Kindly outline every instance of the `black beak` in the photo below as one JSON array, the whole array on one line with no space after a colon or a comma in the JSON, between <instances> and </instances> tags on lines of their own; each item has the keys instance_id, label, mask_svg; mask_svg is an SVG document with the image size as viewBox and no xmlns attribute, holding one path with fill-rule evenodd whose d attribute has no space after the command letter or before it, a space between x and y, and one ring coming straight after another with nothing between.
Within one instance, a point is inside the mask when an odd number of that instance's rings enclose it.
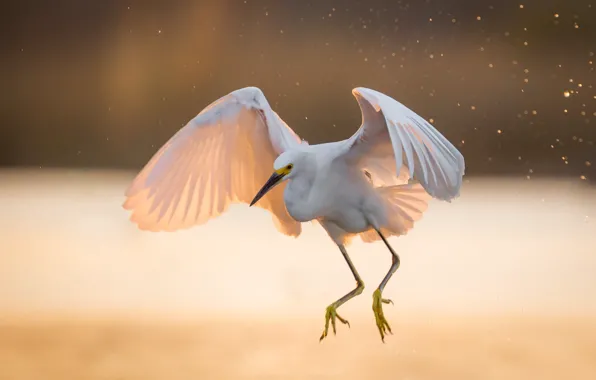
<instances>
[{"instance_id":1,"label":"black beak","mask_svg":"<svg viewBox=\"0 0 596 380\"><path fill-rule=\"evenodd\" d=\"M275 171L259 191L251 202L249 207L254 205L257 202L269 191L279 183L281 179L286 175L284 174L279 174Z\"/></svg>"}]
</instances>

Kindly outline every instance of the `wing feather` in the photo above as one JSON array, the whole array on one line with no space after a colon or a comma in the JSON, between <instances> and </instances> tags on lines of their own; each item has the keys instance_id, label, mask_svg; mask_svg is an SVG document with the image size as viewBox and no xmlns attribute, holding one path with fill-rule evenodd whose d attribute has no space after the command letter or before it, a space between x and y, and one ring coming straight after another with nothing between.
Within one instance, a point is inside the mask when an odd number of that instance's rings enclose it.
<instances>
[{"instance_id":1,"label":"wing feather","mask_svg":"<svg viewBox=\"0 0 596 380\"><path fill-rule=\"evenodd\" d=\"M375 177L379 178L387 185L393 185L387 177L387 170L392 169L394 179L403 178L417 180L430 195L438 199L449 201L459 195L465 168L465 162L461 153L438 131L429 123L414 112L392 98L377 91L360 87L352 91L359 104L362 114L362 125L355 134L346 141L344 157L358 163ZM403 169L407 169L405 174Z\"/></svg>"},{"instance_id":2,"label":"wing feather","mask_svg":"<svg viewBox=\"0 0 596 380\"><path fill-rule=\"evenodd\" d=\"M300 139L270 107L262 91L254 87L247 87L233 92L213 102L183 127L161 147L134 179L125 194L126 198L123 208L132 211L131 218L141 230L162 231L173 231L201 224L224 213L232 203L249 203L260 187L268 179L276 157L294 145L301 144ZM301 225L290 217L283 202L283 183L268 193L257 205L271 212L276 227L285 235L298 236L301 231Z\"/></svg>"}]
</instances>

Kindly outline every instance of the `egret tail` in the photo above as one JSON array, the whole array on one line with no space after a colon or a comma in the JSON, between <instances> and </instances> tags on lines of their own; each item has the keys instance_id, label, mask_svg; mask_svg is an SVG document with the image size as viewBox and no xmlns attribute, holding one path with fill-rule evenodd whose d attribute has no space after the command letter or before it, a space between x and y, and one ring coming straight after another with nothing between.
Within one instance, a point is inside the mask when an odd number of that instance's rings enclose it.
<instances>
[{"instance_id":1,"label":"egret tail","mask_svg":"<svg viewBox=\"0 0 596 380\"><path fill-rule=\"evenodd\" d=\"M388 217L387 223L380 228L386 238L393 236L401 236L406 234L413 228L415 223L421 219L428 206L428 201L432 198L425 191L420 184L407 185L398 185L377 187L376 190L383 200L386 208ZM372 242L381 239L378 233L372 228L359 234L361 238L364 242Z\"/></svg>"}]
</instances>

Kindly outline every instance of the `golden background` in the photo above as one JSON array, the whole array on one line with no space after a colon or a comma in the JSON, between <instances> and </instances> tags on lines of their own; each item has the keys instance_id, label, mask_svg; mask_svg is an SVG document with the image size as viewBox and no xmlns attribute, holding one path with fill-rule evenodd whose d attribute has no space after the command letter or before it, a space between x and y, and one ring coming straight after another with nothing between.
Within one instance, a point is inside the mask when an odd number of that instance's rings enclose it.
<instances>
[{"instance_id":1,"label":"golden background","mask_svg":"<svg viewBox=\"0 0 596 380\"><path fill-rule=\"evenodd\" d=\"M148 233L137 230L121 207L124 190L134 172L46 170L38 171L5 170L0 173L1 242L0 269L0 379L369 379L592 379L596 371L596 264L595 245L596 191L578 181L474 179L465 182L461 197L450 204L433 201L424 217L408 235L390 241L402 257L402 265L384 293L396 303L384 309L394 333L382 344L374 323L371 293L388 268L391 259L382 244L355 243L348 249L367 286L363 294L342 307L342 315L351 321L351 329L340 324L337 335L317 342L323 327L325 306L353 287L353 279L340 253L319 226L307 224L299 240L278 235L267 212L240 204L207 225L176 233Z\"/></svg>"}]
</instances>

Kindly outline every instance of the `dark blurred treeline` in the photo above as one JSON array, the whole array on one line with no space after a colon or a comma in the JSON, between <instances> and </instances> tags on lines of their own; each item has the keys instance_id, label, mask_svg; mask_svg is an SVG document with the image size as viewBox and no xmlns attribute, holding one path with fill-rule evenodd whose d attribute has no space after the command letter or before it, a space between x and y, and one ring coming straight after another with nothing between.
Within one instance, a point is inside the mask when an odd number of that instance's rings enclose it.
<instances>
[{"instance_id":1,"label":"dark blurred treeline","mask_svg":"<svg viewBox=\"0 0 596 380\"><path fill-rule=\"evenodd\" d=\"M389 94L432 121L450 139L460 147L466 158L469 174L554 175L596 178L596 90L594 81L596 62L596 11L589 1L558 2L540 1L516 2L413 1L303 1L59 1L51 2L33 1L7 2L2 17L1 90L0 166L138 168L180 127L213 100L237 88L252 85L260 86L278 113L307 141L314 143L349 137L360 124L360 113L350 91L355 86L371 87Z\"/></svg>"}]
</instances>

